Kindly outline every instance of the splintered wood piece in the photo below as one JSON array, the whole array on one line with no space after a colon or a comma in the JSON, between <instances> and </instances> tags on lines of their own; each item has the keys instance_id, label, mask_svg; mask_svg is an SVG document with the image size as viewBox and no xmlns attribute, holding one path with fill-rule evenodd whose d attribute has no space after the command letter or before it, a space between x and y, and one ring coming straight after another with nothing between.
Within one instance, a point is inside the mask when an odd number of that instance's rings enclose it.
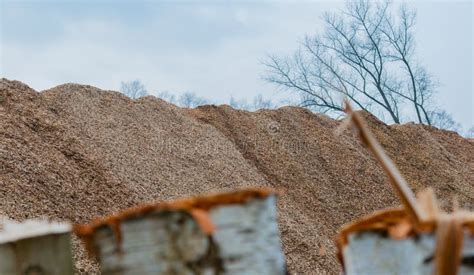
<instances>
[{"instance_id":1,"label":"splintered wood piece","mask_svg":"<svg viewBox=\"0 0 474 275\"><path fill-rule=\"evenodd\" d=\"M461 257L463 238L462 224L455 214L451 215L442 215L437 219L436 240L435 265L435 275L445 275L458 274L461 261Z\"/></svg>"},{"instance_id":2,"label":"splintered wood piece","mask_svg":"<svg viewBox=\"0 0 474 275\"><path fill-rule=\"evenodd\" d=\"M345 102L345 111L351 118L352 123L356 126L360 137L362 141L372 152L382 166L398 196L405 208L416 225L420 224L426 218L422 210L418 206L414 195L408 184L394 164L384 151L367 126L363 118L357 113L353 109L347 99Z\"/></svg>"},{"instance_id":3,"label":"splintered wood piece","mask_svg":"<svg viewBox=\"0 0 474 275\"><path fill-rule=\"evenodd\" d=\"M425 214L426 216L426 220L433 221L439 216L442 212L440 208L433 189L431 188L426 188L417 194L417 199L419 207L420 207Z\"/></svg>"}]
</instances>

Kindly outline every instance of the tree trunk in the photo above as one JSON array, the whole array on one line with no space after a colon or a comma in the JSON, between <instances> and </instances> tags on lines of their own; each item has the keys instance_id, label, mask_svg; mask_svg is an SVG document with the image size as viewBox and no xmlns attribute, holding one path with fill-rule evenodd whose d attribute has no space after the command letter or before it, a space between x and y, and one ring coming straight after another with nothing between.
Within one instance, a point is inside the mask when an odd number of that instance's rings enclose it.
<instances>
[{"instance_id":1,"label":"tree trunk","mask_svg":"<svg viewBox=\"0 0 474 275\"><path fill-rule=\"evenodd\" d=\"M342 251L346 275L371 274L423 274L430 275L434 274L435 259L436 237L432 234L423 234L416 237L411 237L401 240L396 240L386 236L372 232L357 232L349 235L348 243ZM464 242L461 259L461 265L458 274L474 274L474 237L467 232L464 236Z\"/></svg>"},{"instance_id":2,"label":"tree trunk","mask_svg":"<svg viewBox=\"0 0 474 275\"><path fill-rule=\"evenodd\" d=\"M45 221L37 221L31 220L21 224L11 221L4 220L0 222L0 274L27 274L31 275L36 274L42 274L63 275L74 274L73 268L71 246L70 225L66 224L49 223Z\"/></svg>"},{"instance_id":3,"label":"tree trunk","mask_svg":"<svg viewBox=\"0 0 474 275\"><path fill-rule=\"evenodd\" d=\"M286 267L279 236L276 213L275 196L271 195L264 198L251 198L243 203L232 203L218 204L203 211L188 211L164 209L159 209L149 213L120 220L118 228L106 225L96 227L91 237L93 253L97 256L103 274L286 274ZM208 221L213 229L211 233L206 233L202 221Z\"/></svg>"},{"instance_id":4,"label":"tree trunk","mask_svg":"<svg viewBox=\"0 0 474 275\"><path fill-rule=\"evenodd\" d=\"M405 65L409 73L412 86L413 96L413 105L416 111L417 117L420 124L423 124L423 120L422 120L418 104L418 99L417 88L416 84L415 77L411 68L411 67L408 62L405 58L402 58L402 61ZM428 125L431 125L428 123L427 121Z\"/></svg>"}]
</instances>

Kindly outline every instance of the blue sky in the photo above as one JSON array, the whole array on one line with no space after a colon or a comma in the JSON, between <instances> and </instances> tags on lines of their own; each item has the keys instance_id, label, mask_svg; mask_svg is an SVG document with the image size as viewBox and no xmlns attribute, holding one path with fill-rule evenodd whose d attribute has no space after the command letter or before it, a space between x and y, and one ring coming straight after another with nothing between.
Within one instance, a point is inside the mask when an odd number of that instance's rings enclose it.
<instances>
[{"instance_id":1,"label":"blue sky","mask_svg":"<svg viewBox=\"0 0 474 275\"><path fill-rule=\"evenodd\" d=\"M231 97L252 99L258 93L280 100L289 96L286 92L278 91L276 87L261 80L264 68L260 63L266 54L291 54L298 46L298 41L306 34L313 34L321 29L320 17L324 11L336 10L343 7L343 2L299 1L199 1L77 1L1 1L0 21L0 76L20 80L40 91L66 82L73 82L93 85L105 89L117 90L122 80L140 79L153 95L166 90L178 94L187 91L192 91L217 103L227 103ZM473 54L473 3L469 1L415 1L409 5L418 11L416 35L418 58L437 79L440 85L436 104L451 113L466 129L474 125Z\"/></svg>"}]
</instances>

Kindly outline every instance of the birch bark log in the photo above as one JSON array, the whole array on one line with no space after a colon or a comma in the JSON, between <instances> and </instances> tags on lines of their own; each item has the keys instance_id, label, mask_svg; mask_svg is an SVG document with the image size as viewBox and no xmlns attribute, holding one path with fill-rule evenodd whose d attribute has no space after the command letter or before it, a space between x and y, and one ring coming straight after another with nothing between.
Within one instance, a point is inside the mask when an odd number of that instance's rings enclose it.
<instances>
[{"instance_id":1,"label":"birch bark log","mask_svg":"<svg viewBox=\"0 0 474 275\"><path fill-rule=\"evenodd\" d=\"M395 240L381 234L366 232L359 232L349 235L348 244L343 248L344 266L347 275L371 274L398 274L402 275L411 274L422 274L430 275L434 274L434 257L435 253L436 239L433 234L424 234L402 240ZM459 271L460 275L474 274L474 237L467 232L464 237L464 242L461 257L461 265Z\"/></svg>"},{"instance_id":2,"label":"birch bark log","mask_svg":"<svg viewBox=\"0 0 474 275\"><path fill-rule=\"evenodd\" d=\"M244 203L219 205L210 208L207 214L215 227L214 232L210 235L205 234L190 213L183 211L176 211L164 210L131 219L123 220L120 224L120 242L117 238L117 232L105 225L97 229L93 236L93 245L103 274L278 274L286 274L286 266L280 240L277 222L276 197L272 195L265 198L253 198Z\"/></svg>"},{"instance_id":3,"label":"birch bark log","mask_svg":"<svg viewBox=\"0 0 474 275\"><path fill-rule=\"evenodd\" d=\"M0 274L10 275L19 274L26 274L30 275L37 274L42 274L63 275L74 274L72 258L71 243L71 225L63 223L51 223L47 221L31 220L22 223L18 223L6 219L2 219L0 232Z\"/></svg>"}]
</instances>

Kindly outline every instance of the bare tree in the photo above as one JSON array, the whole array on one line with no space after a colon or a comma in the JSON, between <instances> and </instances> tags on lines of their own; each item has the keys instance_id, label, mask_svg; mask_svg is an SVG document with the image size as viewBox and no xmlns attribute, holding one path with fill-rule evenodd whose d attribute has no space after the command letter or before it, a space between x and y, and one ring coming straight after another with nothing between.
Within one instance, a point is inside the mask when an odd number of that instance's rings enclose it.
<instances>
[{"instance_id":1,"label":"bare tree","mask_svg":"<svg viewBox=\"0 0 474 275\"><path fill-rule=\"evenodd\" d=\"M437 110L429 113L430 119L432 125L438 127L438 128L453 131L460 132L461 128L462 128L460 124L455 121L449 113L444 110Z\"/></svg>"},{"instance_id":2,"label":"bare tree","mask_svg":"<svg viewBox=\"0 0 474 275\"><path fill-rule=\"evenodd\" d=\"M383 34L383 37L387 40L389 45L387 55L391 60L401 63L406 76L402 79L409 85L394 92L411 102L415 110L418 122L421 123L431 124L429 113L427 109L427 103L432 95L435 85L431 77L428 73L425 68L414 62L414 39L412 30L415 25L416 17L416 13L405 6L407 5L402 5L399 10L398 18L388 13L380 30Z\"/></svg>"},{"instance_id":3,"label":"bare tree","mask_svg":"<svg viewBox=\"0 0 474 275\"><path fill-rule=\"evenodd\" d=\"M471 138L474 139L474 126L473 126L467 130L464 136L467 138Z\"/></svg>"},{"instance_id":4,"label":"bare tree","mask_svg":"<svg viewBox=\"0 0 474 275\"><path fill-rule=\"evenodd\" d=\"M374 113L383 120L387 114L393 122L400 123L403 118L401 112L411 105L419 123L431 124L427 107L435 84L431 77L422 66L414 61L414 47L413 30L416 14L402 6L396 16L391 13L391 3L373 3L362 0L356 2L348 2L345 10L339 14L329 13L324 15L325 32L319 35L305 37L300 49L291 57L283 58L271 56L264 62L268 70L265 79L283 88L298 93L301 98L300 105L325 113L339 114L343 112L342 98L346 97L361 109Z\"/></svg>"},{"instance_id":5,"label":"bare tree","mask_svg":"<svg viewBox=\"0 0 474 275\"><path fill-rule=\"evenodd\" d=\"M248 103L246 99L243 99L237 100L233 97L230 98L229 105L233 107L234 109L238 109L250 111L255 111L261 109L274 109L276 106L272 101L271 99L264 98L262 94L257 94L253 99L252 103Z\"/></svg>"},{"instance_id":6,"label":"bare tree","mask_svg":"<svg viewBox=\"0 0 474 275\"><path fill-rule=\"evenodd\" d=\"M167 91L163 91L165 92L161 92L156 96L159 98L168 102L169 103L174 104L176 105L177 103L176 96L173 94Z\"/></svg>"},{"instance_id":7,"label":"bare tree","mask_svg":"<svg viewBox=\"0 0 474 275\"><path fill-rule=\"evenodd\" d=\"M148 93L144 85L138 80L132 80L134 81L122 82L121 83L120 91L125 95L133 99L135 99L148 95Z\"/></svg>"},{"instance_id":8,"label":"bare tree","mask_svg":"<svg viewBox=\"0 0 474 275\"><path fill-rule=\"evenodd\" d=\"M197 96L194 92L185 92L180 96L178 100L178 104L180 107L191 108L192 108L203 105L208 104L208 100L202 97Z\"/></svg>"},{"instance_id":9,"label":"bare tree","mask_svg":"<svg viewBox=\"0 0 474 275\"><path fill-rule=\"evenodd\" d=\"M265 109L273 109L276 107L272 101L271 99L265 98L261 95L263 94L259 94L253 98L253 106L254 110Z\"/></svg>"},{"instance_id":10,"label":"bare tree","mask_svg":"<svg viewBox=\"0 0 474 275\"><path fill-rule=\"evenodd\" d=\"M229 105L235 109L248 110L252 109L250 108L252 107L248 104L247 100L243 99L238 100L231 96L229 103Z\"/></svg>"}]
</instances>

